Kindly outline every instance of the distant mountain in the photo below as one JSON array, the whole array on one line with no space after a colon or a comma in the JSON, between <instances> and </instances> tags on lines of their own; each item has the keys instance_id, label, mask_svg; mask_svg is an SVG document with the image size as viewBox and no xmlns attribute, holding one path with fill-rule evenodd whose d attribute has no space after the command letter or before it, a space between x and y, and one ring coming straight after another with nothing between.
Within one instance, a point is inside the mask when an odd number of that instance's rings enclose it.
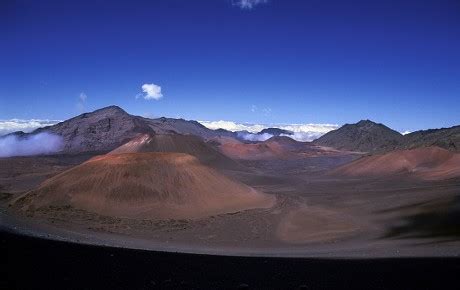
<instances>
[{"instance_id":1,"label":"distant mountain","mask_svg":"<svg viewBox=\"0 0 460 290\"><path fill-rule=\"evenodd\" d=\"M313 141L314 144L324 146L332 147L337 149L344 150L367 152L381 151L390 150L402 144L403 135L398 132L391 129L382 124L375 123L369 120L363 120L355 124L346 124L338 129L329 132L317 139Z\"/></svg>"},{"instance_id":2,"label":"distant mountain","mask_svg":"<svg viewBox=\"0 0 460 290\"><path fill-rule=\"evenodd\" d=\"M287 135L291 135L295 134L291 131L278 128L272 128L267 128L260 131L256 133L245 130L233 132L229 132L229 133L233 133L233 135L227 133L227 134L223 136L230 137L231 137L235 138L244 142L261 142L266 140L271 137L276 136Z\"/></svg>"},{"instance_id":3,"label":"distant mountain","mask_svg":"<svg viewBox=\"0 0 460 290\"><path fill-rule=\"evenodd\" d=\"M27 138L35 133L48 132L61 136L63 140L63 153L100 152L109 152L141 134L177 134L198 136L206 140L218 137L234 138L251 143L247 138L248 135L255 135L245 131L233 132L224 129L212 130L195 121L190 121L182 119L162 118L151 119L129 114L119 107L115 106L109 106L89 113L85 113L54 125L40 128L30 133L25 133L20 131L11 133L5 136L15 136L20 139ZM397 149L409 149L423 147L436 146L453 151L460 151L460 126L448 128L426 130L414 132L404 136L397 132L383 125L368 120L364 120L354 124L347 124L338 129L327 133L313 142L314 145L327 146L342 150L369 152L382 152ZM259 136L265 133L276 136L284 134L289 135L293 132L277 128L268 128L258 132Z\"/></svg>"},{"instance_id":4,"label":"distant mountain","mask_svg":"<svg viewBox=\"0 0 460 290\"><path fill-rule=\"evenodd\" d=\"M278 128L267 128L262 130L257 134L269 134L275 136L279 136L283 134L287 135L291 135L294 133L291 131Z\"/></svg>"},{"instance_id":5,"label":"distant mountain","mask_svg":"<svg viewBox=\"0 0 460 290\"><path fill-rule=\"evenodd\" d=\"M90 113L85 113L78 116L51 126L40 128L29 134L34 134L42 132L49 132L63 137L64 146L63 151L67 153L75 153L93 151L104 151L111 150L126 142L141 133L155 133L153 129L140 117L130 115L120 108L116 106L109 106Z\"/></svg>"},{"instance_id":6,"label":"distant mountain","mask_svg":"<svg viewBox=\"0 0 460 290\"><path fill-rule=\"evenodd\" d=\"M226 136L231 137L235 136L235 133L228 131L224 129L213 130L206 127L197 121L162 117L161 118L153 119L143 118L144 122L157 133L160 134L165 134L173 132L181 134L190 134L194 135L199 136L206 139L218 136Z\"/></svg>"},{"instance_id":7,"label":"distant mountain","mask_svg":"<svg viewBox=\"0 0 460 290\"><path fill-rule=\"evenodd\" d=\"M14 131L16 132L12 132L1 136L0 137L1 138L9 136L14 136L19 138L23 138L23 137L27 136L27 133L26 133L22 131Z\"/></svg>"},{"instance_id":8,"label":"distant mountain","mask_svg":"<svg viewBox=\"0 0 460 290\"><path fill-rule=\"evenodd\" d=\"M317 145L333 147L337 149L346 150L368 152L387 152L392 150L411 149L435 146L452 151L460 151L460 126L456 126L448 128L421 130L403 136L399 133L381 124L378 124L368 120L364 120L354 124L347 124L336 130L332 131L313 141L313 143Z\"/></svg>"},{"instance_id":9,"label":"distant mountain","mask_svg":"<svg viewBox=\"0 0 460 290\"><path fill-rule=\"evenodd\" d=\"M303 142L297 141L287 136L274 136L263 142L263 144L267 144L269 146L277 146L286 150L293 152L304 152L311 151L315 146L310 143L312 142Z\"/></svg>"},{"instance_id":10,"label":"distant mountain","mask_svg":"<svg viewBox=\"0 0 460 290\"><path fill-rule=\"evenodd\" d=\"M294 144L302 144L306 142L300 142L295 140L290 137L286 136L274 136L263 142L267 143L276 142L276 143L287 144L291 145Z\"/></svg>"},{"instance_id":11,"label":"distant mountain","mask_svg":"<svg viewBox=\"0 0 460 290\"><path fill-rule=\"evenodd\" d=\"M219 130L219 132L207 128L195 121L189 121L181 119L164 118L152 119L130 115L118 106L109 106L89 113L85 113L70 119L51 126L40 128L30 133L16 132L9 134L24 138L43 131L62 136L63 140L63 153L75 153L97 151L106 152L115 149L128 141L141 134L190 134L206 138L221 136L232 135L232 132Z\"/></svg>"},{"instance_id":12,"label":"distant mountain","mask_svg":"<svg viewBox=\"0 0 460 290\"><path fill-rule=\"evenodd\" d=\"M403 136L403 142L398 148L405 149L410 149L422 147L436 146L452 151L460 151L460 126L453 126L455 127L448 128L434 129L417 131Z\"/></svg>"}]
</instances>

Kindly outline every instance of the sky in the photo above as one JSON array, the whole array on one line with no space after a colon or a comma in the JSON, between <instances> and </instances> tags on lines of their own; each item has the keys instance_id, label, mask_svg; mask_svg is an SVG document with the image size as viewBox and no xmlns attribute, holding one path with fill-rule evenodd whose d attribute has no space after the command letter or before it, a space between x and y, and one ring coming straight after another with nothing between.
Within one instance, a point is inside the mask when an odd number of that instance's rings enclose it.
<instances>
[{"instance_id":1,"label":"sky","mask_svg":"<svg viewBox=\"0 0 460 290\"><path fill-rule=\"evenodd\" d=\"M197 120L209 125L228 124L301 126L318 124L341 125L369 118L401 132L460 125L460 1L389 0L385 1L301 0L178 0L124 1L16 1L0 0L0 131L10 128L27 128L31 122L40 123L67 119L81 113L110 105L118 105L130 113L150 117L166 116Z\"/></svg>"}]
</instances>

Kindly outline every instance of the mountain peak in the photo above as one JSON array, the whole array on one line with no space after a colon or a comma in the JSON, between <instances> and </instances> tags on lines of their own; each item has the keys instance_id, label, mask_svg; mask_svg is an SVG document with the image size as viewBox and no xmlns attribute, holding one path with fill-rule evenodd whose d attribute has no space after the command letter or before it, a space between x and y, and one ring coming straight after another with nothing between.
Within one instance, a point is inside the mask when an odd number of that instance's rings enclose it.
<instances>
[{"instance_id":1,"label":"mountain peak","mask_svg":"<svg viewBox=\"0 0 460 290\"><path fill-rule=\"evenodd\" d=\"M273 128L273 127L271 128L266 128L260 131L258 134L269 134L275 136L279 136L283 134L285 134L290 135L294 133L291 131L278 128Z\"/></svg>"},{"instance_id":2,"label":"mountain peak","mask_svg":"<svg viewBox=\"0 0 460 290\"><path fill-rule=\"evenodd\" d=\"M354 124L347 124L336 130L331 131L313 142L319 145L333 147L337 149L342 149L346 150L368 152L379 151L394 148L400 144L403 136L398 132L393 130L382 124L376 123L370 120L362 120Z\"/></svg>"},{"instance_id":3,"label":"mountain peak","mask_svg":"<svg viewBox=\"0 0 460 290\"><path fill-rule=\"evenodd\" d=\"M379 124L375 122L368 119L365 119L361 120L354 125L377 125Z\"/></svg>"},{"instance_id":4,"label":"mountain peak","mask_svg":"<svg viewBox=\"0 0 460 290\"><path fill-rule=\"evenodd\" d=\"M96 110L90 113L103 113L101 112L108 113L122 113L126 114L128 113L121 108L121 107L114 105L109 105L111 106L104 107Z\"/></svg>"},{"instance_id":5,"label":"mountain peak","mask_svg":"<svg viewBox=\"0 0 460 290\"><path fill-rule=\"evenodd\" d=\"M289 144L294 144L301 143L297 141L288 136L274 136L263 142L266 143L275 142Z\"/></svg>"}]
</instances>

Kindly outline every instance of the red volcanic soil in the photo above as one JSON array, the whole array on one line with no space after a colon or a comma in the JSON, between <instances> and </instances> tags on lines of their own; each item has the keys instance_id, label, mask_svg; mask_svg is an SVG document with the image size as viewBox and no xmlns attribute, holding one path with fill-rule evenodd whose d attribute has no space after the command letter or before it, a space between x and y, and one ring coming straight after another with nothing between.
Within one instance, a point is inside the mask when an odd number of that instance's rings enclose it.
<instances>
[{"instance_id":1,"label":"red volcanic soil","mask_svg":"<svg viewBox=\"0 0 460 290\"><path fill-rule=\"evenodd\" d=\"M192 135L182 135L178 134L160 135L144 134L135 138L121 146L110 152L107 154L133 153L144 152L172 152L189 154L196 157L204 164L219 168L234 169L241 169L242 166L221 153L208 144L207 144L199 137Z\"/></svg>"},{"instance_id":2,"label":"red volcanic soil","mask_svg":"<svg viewBox=\"0 0 460 290\"><path fill-rule=\"evenodd\" d=\"M226 154L225 155L235 159L253 160L268 159L287 159L293 157L290 152L286 150L282 147L276 144L268 144L263 142L261 143L251 144L247 144L227 143L223 144L219 147L222 153Z\"/></svg>"},{"instance_id":3,"label":"red volcanic soil","mask_svg":"<svg viewBox=\"0 0 460 290\"><path fill-rule=\"evenodd\" d=\"M287 145L273 140L269 141L270 139L264 142L252 143L244 143L236 139L229 137L220 137L209 140L214 144L216 144L220 151L225 155L233 159L248 160L256 160L279 159L288 159L296 157L291 153ZM291 139L293 142L300 143L296 141ZM290 147L293 144L289 144Z\"/></svg>"},{"instance_id":4,"label":"red volcanic soil","mask_svg":"<svg viewBox=\"0 0 460 290\"><path fill-rule=\"evenodd\" d=\"M290 146L298 146L302 144L304 144L304 142L300 142L293 139L289 137L285 136L275 136L266 140L265 143L276 143L281 145Z\"/></svg>"},{"instance_id":5,"label":"red volcanic soil","mask_svg":"<svg viewBox=\"0 0 460 290\"><path fill-rule=\"evenodd\" d=\"M241 211L249 209L271 207L275 201L275 197L257 191L241 183L232 180L210 168L203 165L193 156L180 153L130 153L115 155L107 155L95 157L86 162L43 182L38 189L29 192L15 201L14 205L26 210L58 206L71 207L110 216L146 219L153 218L168 219L199 218L207 216Z\"/></svg>"},{"instance_id":6,"label":"red volcanic soil","mask_svg":"<svg viewBox=\"0 0 460 290\"><path fill-rule=\"evenodd\" d=\"M333 175L338 175L358 177L367 177L394 176L400 174L408 174L424 180L439 180L460 177L460 154L451 152L447 150L437 147L427 147L408 150L394 151L386 154L369 156L363 157L355 161L340 167L332 172Z\"/></svg>"},{"instance_id":7,"label":"red volcanic soil","mask_svg":"<svg viewBox=\"0 0 460 290\"><path fill-rule=\"evenodd\" d=\"M336 151L329 148L317 146L307 142L299 142L286 136L275 136L263 142L253 143L244 143L229 137L222 137L211 139L211 142L216 145L223 154L233 159L246 160L272 160L276 159L281 160L290 160L321 155L338 153Z\"/></svg>"}]
</instances>

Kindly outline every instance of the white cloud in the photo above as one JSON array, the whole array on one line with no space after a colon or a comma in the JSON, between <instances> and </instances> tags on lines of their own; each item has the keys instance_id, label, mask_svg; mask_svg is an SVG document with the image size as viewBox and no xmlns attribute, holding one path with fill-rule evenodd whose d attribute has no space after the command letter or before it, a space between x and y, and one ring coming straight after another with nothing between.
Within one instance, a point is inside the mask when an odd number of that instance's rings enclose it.
<instances>
[{"instance_id":1,"label":"white cloud","mask_svg":"<svg viewBox=\"0 0 460 290\"><path fill-rule=\"evenodd\" d=\"M279 136L286 136L291 138L297 141L303 142L307 142L312 141L320 137L326 133L321 132L309 131L307 132L293 132L293 134L282 134ZM261 134L251 133L241 133L237 135L239 136L239 137L249 141L264 141L269 139L274 136L274 135L266 133Z\"/></svg>"},{"instance_id":2,"label":"white cloud","mask_svg":"<svg viewBox=\"0 0 460 290\"><path fill-rule=\"evenodd\" d=\"M161 99L163 96L162 92L160 91L162 90L161 86L152 83L150 84L143 84L142 86L142 90L145 94L143 96L144 99L149 100L153 100L151 99L157 100Z\"/></svg>"},{"instance_id":3,"label":"white cloud","mask_svg":"<svg viewBox=\"0 0 460 290\"><path fill-rule=\"evenodd\" d=\"M85 108L87 97L86 93L82 92L79 95L77 105L77 110L81 113L85 111Z\"/></svg>"},{"instance_id":4,"label":"white cloud","mask_svg":"<svg viewBox=\"0 0 460 290\"><path fill-rule=\"evenodd\" d=\"M286 135L292 138L299 141L311 141L323 135L328 132L339 128L339 125L335 124L266 124L260 124L238 123L230 121L225 121L221 120L219 121L198 121L203 125L211 129L217 129L222 128L231 131L247 131L251 133L257 133L264 129L272 127L278 128L294 132L293 135Z\"/></svg>"},{"instance_id":5,"label":"white cloud","mask_svg":"<svg viewBox=\"0 0 460 290\"><path fill-rule=\"evenodd\" d=\"M0 138L0 157L21 156L25 156L43 154L47 154L56 152L62 149L63 142L62 141L62 137L57 135L48 133L47 132L43 132L24 138L20 138L16 136L8 136Z\"/></svg>"},{"instance_id":6,"label":"white cloud","mask_svg":"<svg viewBox=\"0 0 460 290\"><path fill-rule=\"evenodd\" d=\"M271 114L272 110L271 108L264 108L262 111L265 116L269 116Z\"/></svg>"},{"instance_id":7,"label":"white cloud","mask_svg":"<svg viewBox=\"0 0 460 290\"><path fill-rule=\"evenodd\" d=\"M268 2L268 0L234 0L233 3L233 5L245 10L251 10L258 5L263 4Z\"/></svg>"},{"instance_id":8,"label":"white cloud","mask_svg":"<svg viewBox=\"0 0 460 290\"><path fill-rule=\"evenodd\" d=\"M236 123L232 121L227 121L221 120L219 121L197 121L199 122L206 127L210 128L211 129L223 129L231 131L246 131L254 133L256 133L266 128L268 128L264 125L256 124L240 123Z\"/></svg>"},{"instance_id":9,"label":"white cloud","mask_svg":"<svg viewBox=\"0 0 460 290\"><path fill-rule=\"evenodd\" d=\"M261 134L245 133L240 133L239 132L238 137L249 141L265 141L273 137L273 135L266 133Z\"/></svg>"},{"instance_id":10,"label":"white cloud","mask_svg":"<svg viewBox=\"0 0 460 290\"><path fill-rule=\"evenodd\" d=\"M301 133L312 132L324 134L328 132L339 128L340 126L336 124L316 124L309 123L305 124L285 124L275 125L272 127L276 127L282 129L291 131L295 133Z\"/></svg>"},{"instance_id":11,"label":"white cloud","mask_svg":"<svg viewBox=\"0 0 460 290\"><path fill-rule=\"evenodd\" d=\"M400 133L403 135L406 135L412 133L411 131L405 131Z\"/></svg>"},{"instance_id":12,"label":"white cloud","mask_svg":"<svg viewBox=\"0 0 460 290\"><path fill-rule=\"evenodd\" d=\"M87 98L87 95L83 92L81 92L79 96L79 99L83 102L85 102Z\"/></svg>"},{"instance_id":13,"label":"white cloud","mask_svg":"<svg viewBox=\"0 0 460 290\"><path fill-rule=\"evenodd\" d=\"M314 140L320 137L326 133L319 132L315 132L311 131L309 132L294 132L292 135L288 134L282 134L279 136L286 136L298 141L305 142L313 141Z\"/></svg>"},{"instance_id":14,"label":"white cloud","mask_svg":"<svg viewBox=\"0 0 460 290\"><path fill-rule=\"evenodd\" d=\"M41 127L50 126L55 124L61 122L60 120L49 120L31 119L27 120L21 119L11 119L7 120L0 120L0 136L13 132L17 131L30 132L36 129Z\"/></svg>"}]
</instances>

